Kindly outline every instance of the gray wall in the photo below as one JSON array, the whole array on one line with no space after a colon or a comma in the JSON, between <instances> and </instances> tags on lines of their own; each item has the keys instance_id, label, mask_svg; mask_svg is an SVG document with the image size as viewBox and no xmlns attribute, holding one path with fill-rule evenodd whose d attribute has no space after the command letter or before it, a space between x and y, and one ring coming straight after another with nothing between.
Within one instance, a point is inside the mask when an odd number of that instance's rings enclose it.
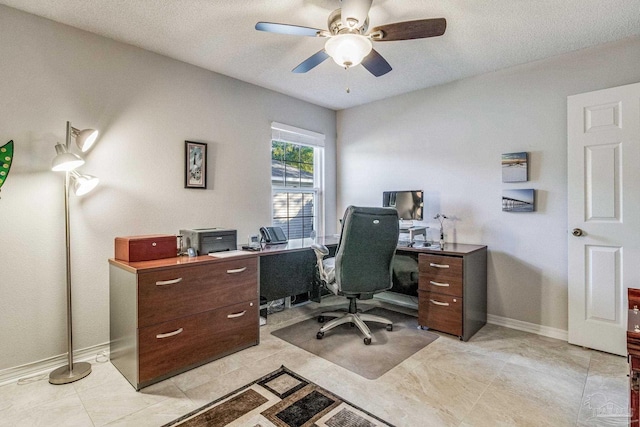
<instances>
[{"instance_id":1,"label":"gray wall","mask_svg":"<svg viewBox=\"0 0 640 427\"><path fill-rule=\"evenodd\" d=\"M101 187L83 198L71 197L74 340L76 350L109 342L108 258L113 256L114 237L158 233L177 234L180 228L223 226L237 229L240 242L270 222L270 122L276 121L326 134L326 188L327 232L335 233L335 154L336 112L152 53L8 8L0 7L0 143L15 140L15 158L10 175L2 189L0 203L0 370L56 356L66 352L66 321L63 192L61 175L50 171L56 141L64 141L67 119L77 128L94 127L101 130L101 138L86 157L81 171L101 177ZM184 189L184 140L209 143L209 178L207 190Z\"/></svg>"},{"instance_id":2,"label":"gray wall","mask_svg":"<svg viewBox=\"0 0 640 427\"><path fill-rule=\"evenodd\" d=\"M327 233L336 231L337 218L348 204L380 204L383 190L423 188L426 192L427 219L439 211L455 218L446 223L447 240L489 245L489 313L564 330L567 326L566 95L640 81L640 39L632 39L412 93L338 113L338 204L335 197L336 112L2 6L0 8L0 146L12 138L16 144L14 166L0 194L0 370L44 359L66 352L62 176L49 171L55 142L63 141L66 120L78 127L98 127L103 133L97 145L85 157L87 163L81 170L101 177L99 190L83 198L71 197L74 292L74 336L76 349L108 342L108 258L112 256L114 236L156 233L176 234L180 228L218 226L237 227L240 240L270 220L269 149L270 121L278 121L326 134ZM209 143L209 190L183 189L184 139ZM520 184L502 184L500 172L500 153L518 151L530 152L530 182ZM500 192L508 188L537 188L538 212L528 214L501 213ZM435 221L426 219L427 224L437 229Z\"/></svg>"},{"instance_id":3,"label":"gray wall","mask_svg":"<svg viewBox=\"0 0 640 427\"><path fill-rule=\"evenodd\" d=\"M566 96L640 81L640 38L635 38L447 84L338 112L338 212L350 204L380 204L383 190L422 189L426 192L426 213L424 223L430 226L432 235L437 236L438 223L431 218L438 212L455 218L445 223L446 241L486 244L489 248L488 309L490 314L562 330L567 330L567 133ZM501 153L528 151L530 155L530 182L510 184L501 182ZM533 213L502 213L501 208L502 189L533 188L537 190L537 211Z\"/></svg>"}]
</instances>

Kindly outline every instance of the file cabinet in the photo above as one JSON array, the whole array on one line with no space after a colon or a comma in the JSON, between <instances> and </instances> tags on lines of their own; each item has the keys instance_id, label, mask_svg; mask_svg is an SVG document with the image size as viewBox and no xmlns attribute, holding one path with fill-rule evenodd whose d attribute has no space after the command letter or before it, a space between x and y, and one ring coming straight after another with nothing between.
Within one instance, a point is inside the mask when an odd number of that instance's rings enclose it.
<instances>
[{"instance_id":1,"label":"file cabinet","mask_svg":"<svg viewBox=\"0 0 640 427\"><path fill-rule=\"evenodd\" d=\"M179 257L153 261L130 263L112 259L110 263L110 357L113 364L137 390L166 378L253 345L257 345L259 340L258 301L258 260L256 256L243 256L221 259L207 256L193 258Z\"/></svg>"},{"instance_id":2,"label":"file cabinet","mask_svg":"<svg viewBox=\"0 0 640 427\"><path fill-rule=\"evenodd\" d=\"M418 266L419 270L418 291L419 300L418 307L419 324L423 327L455 335L466 341L482 327L486 324L487 314L487 295L486 291L487 271L487 250L485 246L447 244L444 251L424 251L418 254Z\"/></svg>"}]
</instances>

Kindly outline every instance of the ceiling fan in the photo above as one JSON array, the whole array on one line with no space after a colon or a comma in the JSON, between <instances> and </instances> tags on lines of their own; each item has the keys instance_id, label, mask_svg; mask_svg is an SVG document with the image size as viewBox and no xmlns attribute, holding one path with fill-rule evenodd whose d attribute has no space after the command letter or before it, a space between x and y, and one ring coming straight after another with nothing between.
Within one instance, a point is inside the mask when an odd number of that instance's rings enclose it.
<instances>
[{"instance_id":1,"label":"ceiling fan","mask_svg":"<svg viewBox=\"0 0 640 427\"><path fill-rule=\"evenodd\" d=\"M306 73L331 56L338 65L346 69L360 64L372 74L377 77L384 75L393 69L390 65L373 47L373 42L394 41L434 37L443 35L447 26L445 18L425 19L393 23L374 27L368 33L369 21L368 13L373 0L341 0L341 8L335 10L328 16L328 30L319 29L288 24L265 22L258 22L254 29L273 33L327 38L324 48L305 60L292 70L295 73Z\"/></svg>"}]
</instances>

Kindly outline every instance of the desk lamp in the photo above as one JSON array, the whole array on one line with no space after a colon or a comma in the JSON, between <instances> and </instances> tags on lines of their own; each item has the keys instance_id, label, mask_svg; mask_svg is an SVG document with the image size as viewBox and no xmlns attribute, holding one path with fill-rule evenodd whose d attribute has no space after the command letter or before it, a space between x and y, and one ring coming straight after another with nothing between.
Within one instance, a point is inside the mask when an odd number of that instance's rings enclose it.
<instances>
[{"instance_id":1,"label":"desk lamp","mask_svg":"<svg viewBox=\"0 0 640 427\"><path fill-rule=\"evenodd\" d=\"M73 363L72 324L71 279L71 266L69 204L69 190L73 181L73 192L79 196L86 194L92 190L98 183L98 178L78 173L75 169L83 164L84 160L79 156L71 152L71 137L75 138L76 144L82 152L86 152L94 143L98 135L98 131L91 129L79 130L71 126L71 122L67 122L66 129L66 144L57 143L55 147L56 155L52 162L52 171L65 171L64 190L66 252L66 282L67 304L67 326L68 364L56 369L50 373L49 382L58 385L70 383L82 379L91 373L91 364L86 362Z\"/></svg>"}]
</instances>

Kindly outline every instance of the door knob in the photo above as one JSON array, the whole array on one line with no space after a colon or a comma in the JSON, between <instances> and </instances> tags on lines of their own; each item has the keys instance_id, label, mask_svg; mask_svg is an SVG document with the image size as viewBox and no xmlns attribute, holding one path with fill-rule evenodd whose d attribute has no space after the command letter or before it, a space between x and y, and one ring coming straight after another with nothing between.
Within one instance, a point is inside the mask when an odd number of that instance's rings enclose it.
<instances>
[{"instance_id":1,"label":"door knob","mask_svg":"<svg viewBox=\"0 0 640 427\"><path fill-rule=\"evenodd\" d=\"M584 235L584 231L579 228L574 228L572 231L573 236L579 237Z\"/></svg>"}]
</instances>

